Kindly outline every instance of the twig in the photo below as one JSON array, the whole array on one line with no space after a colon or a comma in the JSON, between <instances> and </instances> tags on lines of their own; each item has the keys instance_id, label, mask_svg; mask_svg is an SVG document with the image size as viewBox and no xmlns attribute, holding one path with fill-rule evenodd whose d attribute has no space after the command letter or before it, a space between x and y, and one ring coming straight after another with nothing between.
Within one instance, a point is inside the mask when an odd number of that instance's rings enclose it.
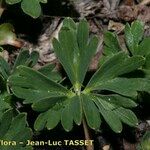
<instances>
[{"instance_id":1,"label":"twig","mask_svg":"<svg viewBox=\"0 0 150 150\"><path fill-rule=\"evenodd\" d=\"M85 137L86 140L90 140L89 130L88 129L87 124L85 120L85 117L83 120L83 126ZM94 149L93 145L87 145L86 148L86 150L94 150Z\"/></svg>"}]
</instances>

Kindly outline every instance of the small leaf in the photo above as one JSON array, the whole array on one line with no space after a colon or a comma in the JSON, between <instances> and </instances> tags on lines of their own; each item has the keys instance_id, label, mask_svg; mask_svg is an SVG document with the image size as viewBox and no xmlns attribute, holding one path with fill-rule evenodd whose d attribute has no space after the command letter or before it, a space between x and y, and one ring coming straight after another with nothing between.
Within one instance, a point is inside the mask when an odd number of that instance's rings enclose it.
<instances>
[{"instance_id":1,"label":"small leaf","mask_svg":"<svg viewBox=\"0 0 150 150\"><path fill-rule=\"evenodd\" d=\"M74 96L71 101L70 105L72 112L74 122L78 125L80 125L82 121L82 111L81 98L78 96Z\"/></svg>"},{"instance_id":2,"label":"small leaf","mask_svg":"<svg viewBox=\"0 0 150 150\"><path fill-rule=\"evenodd\" d=\"M131 28L129 24L128 23L125 27L125 38L127 45L129 49L132 54L136 54L136 52L138 49L138 45L139 43L142 39L144 32L144 24L140 21L136 20L138 21L136 21L131 24Z\"/></svg>"},{"instance_id":3,"label":"small leaf","mask_svg":"<svg viewBox=\"0 0 150 150\"><path fill-rule=\"evenodd\" d=\"M34 128L36 131L40 131L44 129L45 125L46 125L47 117L46 113L41 113L37 118L35 122L34 123Z\"/></svg>"},{"instance_id":4,"label":"small leaf","mask_svg":"<svg viewBox=\"0 0 150 150\"><path fill-rule=\"evenodd\" d=\"M78 25L77 34L77 40L79 48L82 54L82 51L85 51L87 44L89 36L89 29L88 24L86 20L81 20Z\"/></svg>"},{"instance_id":5,"label":"small leaf","mask_svg":"<svg viewBox=\"0 0 150 150\"><path fill-rule=\"evenodd\" d=\"M140 44L138 48L137 55L147 56L150 52L150 37L146 38L145 38Z\"/></svg>"},{"instance_id":6,"label":"small leaf","mask_svg":"<svg viewBox=\"0 0 150 150\"><path fill-rule=\"evenodd\" d=\"M21 7L24 12L30 16L34 18L38 18L40 16L41 12L41 8L39 0L22 0Z\"/></svg>"},{"instance_id":7,"label":"small leaf","mask_svg":"<svg viewBox=\"0 0 150 150\"><path fill-rule=\"evenodd\" d=\"M97 37L95 36L93 37L92 37L87 46L83 52L81 50L80 58L79 73L79 80L80 78L79 82L82 83L83 83L84 79L90 63L93 56L95 54L98 47L98 43L99 41Z\"/></svg>"},{"instance_id":8,"label":"small leaf","mask_svg":"<svg viewBox=\"0 0 150 150\"><path fill-rule=\"evenodd\" d=\"M83 107L84 112L88 126L93 129L96 130L100 128L101 121L100 116L98 109L90 97L86 95L82 95Z\"/></svg>"},{"instance_id":9,"label":"small leaf","mask_svg":"<svg viewBox=\"0 0 150 150\"><path fill-rule=\"evenodd\" d=\"M59 122L60 122L61 116L61 109L56 111L54 110L49 110L47 114L47 122L46 126L48 130L50 130L56 127Z\"/></svg>"},{"instance_id":10,"label":"small leaf","mask_svg":"<svg viewBox=\"0 0 150 150\"><path fill-rule=\"evenodd\" d=\"M0 125L0 138L2 138L7 132L11 124L11 122L13 118L13 111L11 110L9 110L5 112L2 117Z\"/></svg>"},{"instance_id":11,"label":"small leaf","mask_svg":"<svg viewBox=\"0 0 150 150\"><path fill-rule=\"evenodd\" d=\"M107 123L114 132L119 133L122 131L122 125L120 120L119 119L119 118L113 111L104 109L104 108L101 104L96 102L97 107L98 107L100 112L104 118Z\"/></svg>"},{"instance_id":12,"label":"small leaf","mask_svg":"<svg viewBox=\"0 0 150 150\"><path fill-rule=\"evenodd\" d=\"M104 44L107 46L104 48L104 52L102 52L106 55L108 55L111 54L109 53L114 54L122 50L119 43L117 35L114 33L107 31L106 33L105 31L104 38Z\"/></svg>"},{"instance_id":13,"label":"small leaf","mask_svg":"<svg viewBox=\"0 0 150 150\"><path fill-rule=\"evenodd\" d=\"M128 108L136 107L138 105L130 98L115 94L110 94L112 95L97 95L97 96L106 101L116 105Z\"/></svg>"},{"instance_id":14,"label":"small leaf","mask_svg":"<svg viewBox=\"0 0 150 150\"><path fill-rule=\"evenodd\" d=\"M136 116L135 115L131 110L120 107L121 108L117 108L115 111L116 115L118 115L118 116L121 120L123 122L126 124L130 125L128 126L133 126L134 127L138 125L138 120Z\"/></svg>"},{"instance_id":15,"label":"small leaf","mask_svg":"<svg viewBox=\"0 0 150 150\"><path fill-rule=\"evenodd\" d=\"M7 80L7 79L10 74L10 67L8 63L6 62L4 58L0 56L0 73L5 80Z\"/></svg>"},{"instance_id":16,"label":"small leaf","mask_svg":"<svg viewBox=\"0 0 150 150\"><path fill-rule=\"evenodd\" d=\"M46 111L51 108L57 103L57 104L62 102L67 99L65 98L67 97L60 97L56 96L58 97L53 97L45 99L43 99L37 102L32 105L33 110L42 112L45 111Z\"/></svg>"},{"instance_id":17,"label":"small leaf","mask_svg":"<svg viewBox=\"0 0 150 150\"><path fill-rule=\"evenodd\" d=\"M61 118L61 123L63 127L65 130L66 131L68 132L72 130L73 126L73 120L72 111L70 106L70 102L69 105L68 103L62 111Z\"/></svg>"},{"instance_id":18,"label":"small leaf","mask_svg":"<svg viewBox=\"0 0 150 150\"><path fill-rule=\"evenodd\" d=\"M21 2L21 0L6 0L6 4L7 3L11 5Z\"/></svg>"},{"instance_id":19,"label":"small leaf","mask_svg":"<svg viewBox=\"0 0 150 150\"><path fill-rule=\"evenodd\" d=\"M39 2L43 3L47 3L49 1L45 0L39 0Z\"/></svg>"},{"instance_id":20,"label":"small leaf","mask_svg":"<svg viewBox=\"0 0 150 150\"><path fill-rule=\"evenodd\" d=\"M63 27L66 27L70 29L76 30L76 23L72 20L74 19L68 17L64 19L63 22Z\"/></svg>"},{"instance_id":21,"label":"small leaf","mask_svg":"<svg viewBox=\"0 0 150 150\"><path fill-rule=\"evenodd\" d=\"M47 65L46 65L42 67L38 70L40 72L44 75L49 79L58 82L56 81L60 81L62 79L60 73L59 75L59 71L58 73L56 69L55 71L55 65L53 64L49 64Z\"/></svg>"}]
</instances>

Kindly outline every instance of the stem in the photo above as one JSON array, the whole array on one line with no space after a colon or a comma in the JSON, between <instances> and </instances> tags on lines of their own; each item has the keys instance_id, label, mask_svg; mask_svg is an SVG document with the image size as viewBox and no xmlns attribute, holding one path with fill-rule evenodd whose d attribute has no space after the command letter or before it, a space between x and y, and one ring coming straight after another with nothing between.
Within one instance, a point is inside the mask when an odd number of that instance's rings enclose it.
<instances>
[{"instance_id":1,"label":"stem","mask_svg":"<svg viewBox=\"0 0 150 150\"><path fill-rule=\"evenodd\" d=\"M85 140L91 140L89 132L86 121L85 122L85 118L83 118L83 126L85 138ZM86 150L94 150L94 148L93 143L92 145L88 145L86 146Z\"/></svg>"}]
</instances>

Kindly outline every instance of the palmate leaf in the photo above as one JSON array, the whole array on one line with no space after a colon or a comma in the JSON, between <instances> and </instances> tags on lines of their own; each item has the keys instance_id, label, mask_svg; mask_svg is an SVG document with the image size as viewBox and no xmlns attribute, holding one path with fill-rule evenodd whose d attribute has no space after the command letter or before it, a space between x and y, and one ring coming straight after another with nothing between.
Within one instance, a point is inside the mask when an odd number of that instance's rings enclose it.
<instances>
[{"instance_id":1,"label":"palmate leaf","mask_svg":"<svg viewBox=\"0 0 150 150\"><path fill-rule=\"evenodd\" d=\"M89 40L89 31L87 21L85 20L80 21L78 26L75 27L75 23L70 19L65 19L64 21L64 25L59 34L59 38L58 40L54 39L53 42L54 50L58 58L62 64L67 74L73 85L78 84L82 84L83 81L89 64L92 57L96 51L98 44L98 39L95 37L91 38L91 40Z\"/></svg>"},{"instance_id":2,"label":"palmate leaf","mask_svg":"<svg viewBox=\"0 0 150 150\"><path fill-rule=\"evenodd\" d=\"M35 130L40 131L46 128L50 130L56 127L60 122L66 131L70 131L73 127L74 123L79 125L83 122L83 118L85 119L89 127L95 130L99 129L101 122L102 117L112 129L114 131L118 133L122 132L122 123L125 123L131 126L137 126L137 119L133 112L128 109L136 106L134 99L139 91L150 91L150 84L148 79L133 77L135 78L127 76L134 71L140 69L145 63L145 58L142 56L134 56L130 57L124 52L119 52L110 57L97 71L93 76L85 88L81 91L81 86L85 77L90 61L96 50L98 42L98 38L94 37L90 39L87 23L84 19L77 26L72 19L65 19L61 31L60 31L58 40L54 39L53 43L55 52L58 58L65 70L72 84L73 88L67 89L62 85L57 83L46 77L47 72L47 68L37 71L24 66L17 67L15 71L8 80L9 87L16 96L23 99L24 103L31 103L34 110L40 113L36 120L34 126ZM119 110L121 114L118 114Z\"/></svg>"},{"instance_id":3,"label":"palmate leaf","mask_svg":"<svg viewBox=\"0 0 150 150\"><path fill-rule=\"evenodd\" d=\"M0 122L0 136L1 140L11 141L15 141L16 143L16 145L14 146L5 146L1 145L0 148L0 149L7 150L11 150L9 149L16 150L20 149L24 150L29 149L29 150L33 148L26 146L25 145L27 140L30 140L32 136L32 132L30 128L28 126L26 119L26 115L25 113L21 113L16 116L12 110L9 110L4 113ZM23 142L23 144L19 144L19 142Z\"/></svg>"}]
</instances>

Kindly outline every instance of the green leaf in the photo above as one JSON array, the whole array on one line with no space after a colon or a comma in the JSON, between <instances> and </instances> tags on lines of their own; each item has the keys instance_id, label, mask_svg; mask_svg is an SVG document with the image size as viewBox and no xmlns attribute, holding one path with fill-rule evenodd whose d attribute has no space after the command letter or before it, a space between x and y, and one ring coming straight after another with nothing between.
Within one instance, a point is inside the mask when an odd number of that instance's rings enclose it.
<instances>
[{"instance_id":1,"label":"green leaf","mask_svg":"<svg viewBox=\"0 0 150 150\"><path fill-rule=\"evenodd\" d=\"M16 142L16 146L15 147L13 146L2 146L1 144L0 149L8 150L11 149L15 150L22 149L26 150L25 149L27 148L25 148L25 143L26 141L31 139L32 135L32 132L30 128L29 129L26 121L26 114L22 113L19 114L13 118L13 112L14 111L10 110L8 111L3 115L0 126L1 126L0 130L1 129L0 133L1 139L8 141L14 141ZM19 144L19 142L23 142L24 144L24 145Z\"/></svg>"},{"instance_id":2,"label":"green leaf","mask_svg":"<svg viewBox=\"0 0 150 150\"><path fill-rule=\"evenodd\" d=\"M7 80L8 77L10 73L10 66L9 65L4 58L0 56L0 73L5 80Z\"/></svg>"},{"instance_id":3,"label":"green leaf","mask_svg":"<svg viewBox=\"0 0 150 150\"><path fill-rule=\"evenodd\" d=\"M150 52L150 37L148 37L144 39L140 44L138 48L137 55L147 56Z\"/></svg>"},{"instance_id":4,"label":"green leaf","mask_svg":"<svg viewBox=\"0 0 150 150\"><path fill-rule=\"evenodd\" d=\"M89 36L89 29L88 24L86 20L81 20L79 23L77 31L77 40L79 48L82 54L82 51L85 51L86 45L87 47L87 43Z\"/></svg>"},{"instance_id":5,"label":"green leaf","mask_svg":"<svg viewBox=\"0 0 150 150\"><path fill-rule=\"evenodd\" d=\"M37 118L34 124L34 129L38 131L40 131L44 129L44 127L47 127L48 130L50 130L56 127L59 122L60 122L61 116L62 112L61 114L61 109L57 110L55 109L56 106L53 107L55 108L50 109L49 110L45 112L40 114Z\"/></svg>"},{"instance_id":6,"label":"green leaf","mask_svg":"<svg viewBox=\"0 0 150 150\"><path fill-rule=\"evenodd\" d=\"M134 97L137 96L137 91L144 91L149 92L150 90L150 80L146 79L138 78L115 78L115 79L107 81L99 86L100 87L95 88L96 91L96 89L99 90L106 90L110 91L126 96Z\"/></svg>"},{"instance_id":7,"label":"green leaf","mask_svg":"<svg viewBox=\"0 0 150 150\"><path fill-rule=\"evenodd\" d=\"M119 43L117 35L114 33L107 31L106 33L105 31L104 38L104 45L105 43L104 52L102 52L106 55L114 54L122 50Z\"/></svg>"},{"instance_id":8,"label":"green leaf","mask_svg":"<svg viewBox=\"0 0 150 150\"><path fill-rule=\"evenodd\" d=\"M115 105L124 107L129 108L136 107L137 105L131 98L122 96L120 95L115 94L107 95L99 95L101 94L97 95L97 96L106 101ZM108 107L107 105L106 107Z\"/></svg>"},{"instance_id":9,"label":"green leaf","mask_svg":"<svg viewBox=\"0 0 150 150\"><path fill-rule=\"evenodd\" d=\"M72 84L76 84L75 83L77 79L77 72L75 66L77 64L76 60L77 61L73 56L75 48L75 38L74 34L71 29L65 28L61 30L59 34L59 41L55 39L53 41L54 50L59 60L63 66L65 70L66 71L69 78L72 83Z\"/></svg>"},{"instance_id":10,"label":"green leaf","mask_svg":"<svg viewBox=\"0 0 150 150\"><path fill-rule=\"evenodd\" d=\"M134 21L131 25L131 28L129 24L126 24L125 29L125 38L127 45L129 49L132 54L135 54L138 48L138 45L139 43L142 39L144 32L144 24L140 21L136 20L138 21Z\"/></svg>"},{"instance_id":11,"label":"green leaf","mask_svg":"<svg viewBox=\"0 0 150 150\"><path fill-rule=\"evenodd\" d=\"M55 70L55 65L53 64L49 64L47 65L46 65L42 67L38 70L40 72L44 75L51 80L56 81L56 82L61 80L62 79L60 73L59 75L59 71L58 73L56 69Z\"/></svg>"},{"instance_id":12,"label":"green leaf","mask_svg":"<svg viewBox=\"0 0 150 150\"><path fill-rule=\"evenodd\" d=\"M41 8L39 0L22 0L21 7L24 12L25 13L34 18L38 18L40 16L41 12Z\"/></svg>"},{"instance_id":13,"label":"green leaf","mask_svg":"<svg viewBox=\"0 0 150 150\"><path fill-rule=\"evenodd\" d=\"M143 69L145 69L149 70L150 68L150 53L144 58L146 58L145 63L143 66Z\"/></svg>"},{"instance_id":14,"label":"green leaf","mask_svg":"<svg viewBox=\"0 0 150 150\"><path fill-rule=\"evenodd\" d=\"M82 110L81 97L77 96L74 96L71 101L70 104L70 105L72 112L74 122L78 125L80 125L82 121Z\"/></svg>"},{"instance_id":15,"label":"green leaf","mask_svg":"<svg viewBox=\"0 0 150 150\"><path fill-rule=\"evenodd\" d=\"M122 126L121 122L119 118L112 110L108 110L104 108L102 104L97 102L96 100L95 102L96 104L99 109L100 112L104 118L107 123L114 132L119 133L122 131Z\"/></svg>"},{"instance_id":16,"label":"green leaf","mask_svg":"<svg viewBox=\"0 0 150 150\"><path fill-rule=\"evenodd\" d=\"M116 115L120 118L122 122L125 122L123 123L130 125L128 126L136 127L138 124L138 120L134 113L130 110L128 109L122 108L124 107L119 107L121 108L117 108L115 111Z\"/></svg>"},{"instance_id":17,"label":"green leaf","mask_svg":"<svg viewBox=\"0 0 150 150\"><path fill-rule=\"evenodd\" d=\"M48 130L50 130L56 127L59 122L60 122L61 116L61 110L56 110L58 111L53 110L49 110L51 111L48 111L47 116L48 117L46 126Z\"/></svg>"},{"instance_id":18,"label":"green leaf","mask_svg":"<svg viewBox=\"0 0 150 150\"><path fill-rule=\"evenodd\" d=\"M28 50L22 50L19 54L15 61L13 68L13 70L15 70L17 66L23 65L27 66L31 66L32 67L37 63L39 56L39 54L35 51L34 51L30 54Z\"/></svg>"},{"instance_id":19,"label":"green leaf","mask_svg":"<svg viewBox=\"0 0 150 150\"><path fill-rule=\"evenodd\" d=\"M83 83L86 73L88 69L88 67L90 63L92 58L96 51L98 47L98 43L99 41L97 37L95 36L93 37L92 37L87 46L83 52L82 51L80 55L80 59L79 74L80 79L79 82L82 83Z\"/></svg>"},{"instance_id":20,"label":"green leaf","mask_svg":"<svg viewBox=\"0 0 150 150\"><path fill-rule=\"evenodd\" d=\"M65 106L65 107L62 111L61 119L61 123L62 125L66 132L67 131L68 132L72 130L73 126L73 118L72 111L74 110L71 110L70 103Z\"/></svg>"},{"instance_id":21,"label":"green leaf","mask_svg":"<svg viewBox=\"0 0 150 150\"><path fill-rule=\"evenodd\" d=\"M66 27L70 29L76 30L77 26L76 28L76 23L74 22L72 18L67 17L67 19L66 17L63 21L63 27Z\"/></svg>"},{"instance_id":22,"label":"green leaf","mask_svg":"<svg viewBox=\"0 0 150 150\"><path fill-rule=\"evenodd\" d=\"M88 126L93 129L96 130L98 130L100 127L101 122L100 115L98 109L92 100L91 98L90 100L90 96L86 95L82 95L83 107L84 112Z\"/></svg>"},{"instance_id":23,"label":"green leaf","mask_svg":"<svg viewBox=\"0 0 150 150\"><path fill-rule=\"evenodd\" d=\"M97 104L101 103L99 104L102 105L104 109L108 110L112 110L116 108L116 106L112 103L110 102L112 101L107 101L104 99L102 99L104 98L99 95L92 94L94 95L92 95L93 101Z\"/></svg>"},{"instance_id":24,"label":"green leaf","mask_svg":"<svg viewBox=\"0 0 150 150\"><path fill-rule=\"evenodd\" d=\"M39 0L39 2L43 3L47 3L49 1L45 0Z\"/></svg>"},{"instance_id":25,"label":"green leaf","mask_svg":"<svg viewBox=\"0 0 150 150\"><path fill-rule=\"evenodd\" d=\"M71 82L75 87L82 84L89 65L91 60L97 49L98 45L98 38L94 36L89 41L89 33L88 24L86 20L82 20L80 21L78 26L75 27L75 24L72 19L67 18L66 20L65 18L64 24L59 34L59 36L58 40L54 39L53 42L54 50L57 56L64 68Z\"/></svg>"},{"instance_id":26,"label":"green leaf","mask_svg":"<svg viewBox=\"0 0 150 150\"><path fill-rule=\"evenodd\" d=\"M0 122L0 136L1 140L2 138L7 132L11 124L11 122L13 118L13 114L12 110L9 110L4 113Z\"/></svg>"},{"instance_id":27,"label":"green leaf","mask_svg":"<svg viewBox=\"0 0 150 150\"><path fill-rule=\"evenodd\" d=\"M56 83L45 76L39 72L27 67L23 66L19 66L13 75L9 77L8 82L8 83L11 88L11 89L16 96L20 98L25 99L24 103L34 103L42 99L47 99L56 96L66 96L64 95L68 94L68 90L61 85Z\"/></svg>"},{"instance_id":28,"label":"green leaf","mask_svg":"<svg viewBox=\"0 0 150 150\"><path fill-rule=\"evenodd\" d=\"M0 118L1 118L3 114L6 110L11 108L10 104L6 102L10 99L10 95L7 93L1 93L0 96Z\"/></svg>"},{"instance_id":29,"label":"green leaf","mask_svg":"<svg viewBox=\"0 0 150 150\"><path fill-rule=\"evenodd\" d=\"M41 111L42 113L42 111L46 111L51 108L57 103L57 104L62 102L67 99L66 98L64 95L64 97L60 97L56 96L58 97L53 97L45 99L43 99L37 102L32 105L33 110L37 111Z\"/></svg>"},{"instance_id":30,"label":"green leaf","mask_svg":"<svg viewBox=\"0 0 150 150\"><path fill-rule=\"evenodd\" d=\"M144 64L145 60L143 57L139 56L127 57L127 55L125 53L121 52L122 53L118 53L107 60L97 71L92 77L90 81L89 82L87 87L93 88L94 87L99 86L104 83L103 82L107 81L116 77L135 70L142 66Z\"/></svg>"},{"instance_id":31,"label":"green leaf","mask_svg":"<svg viewBox=\"0 0 150 150\"><path fill-rule=\"evenodd\" d=\"M40 131L43 130L46 124L47 119L46 121L47 117L46 113L41 113L37 118L35 122L34 123L34 128L36 131Z\"/></svg>"},{"instance_id":32,"label":"green leaf","mask_svg":"<svg viewBox=\"0 0 150 150\"><path fill-rule=\"evenodd\" d=\"M7 3L11 5L21 2L21 0L5 0L6 2Z\"/></svg>"},{"instance_id":33,"label":"green leaf","mask_svg":"<svg viewBox=\"0 0 150 150\"><path fill-rule=\"evenodd\" d=\"M146 131L146 132L143 136L140 142L137 147L137 150L150 150L150 143L149 145L150 141L150 131Z\"/></svg>"}]
</instances>

